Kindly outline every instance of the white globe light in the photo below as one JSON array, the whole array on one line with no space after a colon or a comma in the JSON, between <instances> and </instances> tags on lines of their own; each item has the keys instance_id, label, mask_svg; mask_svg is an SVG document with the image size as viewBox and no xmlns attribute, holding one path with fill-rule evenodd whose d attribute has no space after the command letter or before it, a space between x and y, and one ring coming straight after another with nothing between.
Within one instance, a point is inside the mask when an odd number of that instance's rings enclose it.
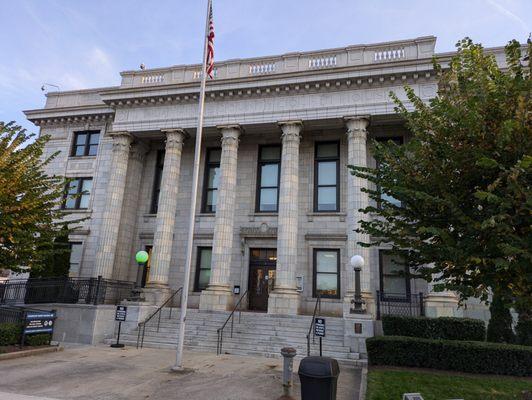
<instances>
[{"instance_id":1,"label":"white globe light","mask_svg":"<svg viewBox=\"0 0 532 400\"><path fill-rule=\"evenodd\" d=\"M364 265L364 259L362 256L358 255L354 255L353 257L352 255L350 262L352 267L357 268L362 268Z\"/></svg>"}]
</instances>

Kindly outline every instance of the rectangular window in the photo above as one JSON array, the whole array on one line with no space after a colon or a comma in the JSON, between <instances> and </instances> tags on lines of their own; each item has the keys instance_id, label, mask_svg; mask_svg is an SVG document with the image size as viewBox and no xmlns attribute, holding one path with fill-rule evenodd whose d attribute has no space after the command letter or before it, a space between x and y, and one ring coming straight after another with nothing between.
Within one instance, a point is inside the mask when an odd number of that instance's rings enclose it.
<instances>
[{"instance_id":1,"label":"rectangular window","mask_svg":"<svg viewBox=\"0 0 532 400\"><path fill-rule=\"evenodd\" d=\"M98 145L99 141L100 131L83 131L79 132L74 132L74 139L71 154L71 156L95 156L97 153Z\"/></svg>"},{"instance_id":2,"label":"rectangular window","mask_svg":"<svg viewBox=\"0 0 532 400\"><path fill-rule=\"evenodd\" d=\"M317 294L324 298L340 298L340 249L314 249L313 254L313 271L313 297L317 297Z\"/></svg>"},{"instance_id":3,"label":"rectangular window","mask_svg":"<svg viewBox=\"0 0 532 400\"><path fill-rule=\"evenodd\" d=\"M70 242L70 261L69 276L74 277L78 277L80 273L80 268L82 256L82 242Z\"/></svg>"},{"instance_id":4,"label":"rectangular window","mask_svg":"<svg viewBox=\"0 0 532 400\"><path fill-rule=\"evenodd\" d=\"M314 171L315 175L314 180L314 212L339 212L339 142L322 142L315 145L315 167Z\"/></svg>"},{"instance_id":5,"label":"rectangular window","mask_svg":"<svg viewBox=\"0 0 532 400\"><path fill-rule=\"evenodd\" d=\"M378 142L382 142L382 143L390 141L398 145L402 145L403 143L403 137L397 136L399 137L379 137L375 139ZM385 193L381 192L380 197L381 199L389 202L394 205L398 206L402 206L400 201ZM377 162L376 168L378 169L379 168L379 164ZM378 206L380 209L381 205L381 202L379 202ZM378 191L381 191L381 188L379 186Z\"/></svg>"},{"instance_id":6,"label":"rectangular window","mask_svg":"<svg viewBox=\"0 0 532 400\"><path fill-rule=\"evenodd\" d=\"M211 269L212 247L198 247L197 263L196 270L195 286L194 291L201 291L207 288L210 279Z\"/></svg>"},{"instance_id":7,"label":"rectangular window","mask_svg":"<svg viewBox=\"0 0 532 400\"><path fill-rule=\"evenodd\" d=\"M92 178L73 178L68 184L66 190L63 208L68 209L87 209L89 205L89 201L92 188Z\"/></svg>"},{"instance_id":8,"label":"rectangular window","mask_svg":"<svg viewBox=\"0 0 532 400\"><path fill-rule=\"evenodd\" d=\"M406 266L402 265L395 261L397 256L394 256L389 252L385 250L379 250L380 278L380 289L384 296L399 297L405 297L410 294L410 279L407 268Z\"/></svg>"},{"instance_id":9,"label":"rectangular window","mask_svg":"<svg viewBox=\"0 0 532 400\"><path fill-rule=\"evenodd\" d=\"M212 213L216 212L216 208L217 194L219 182L220 169L221 149L219 148L215 148L209 149L207 151L203 191L202 213Z\"/></svg>"},{"instance_id":10,"label":"rectangular window","mask_svg":"<svg viewBox=\"0 0 532 400\"><path fill-rule=\"evenodd\" d=\"M280 177L281 146L276 145L274 146L260 146L259 151L258 171L257 184L256 207L256 212L278 212L279 183Z\"/></svg>"},{"instance_id":11,"label":"rectangular window","mask_svg":"<svg viewBox=\"0 0 532 400\"><path fill-rule=\"evenodd\" d=\"M159 150L157 153L157 158L156 163L154 183L153 187L152 200L150 212L153 214L156 214L158 209L159 197L161 185L163 169L164 164L165 150Z\"/></svg>"}]
</instances>

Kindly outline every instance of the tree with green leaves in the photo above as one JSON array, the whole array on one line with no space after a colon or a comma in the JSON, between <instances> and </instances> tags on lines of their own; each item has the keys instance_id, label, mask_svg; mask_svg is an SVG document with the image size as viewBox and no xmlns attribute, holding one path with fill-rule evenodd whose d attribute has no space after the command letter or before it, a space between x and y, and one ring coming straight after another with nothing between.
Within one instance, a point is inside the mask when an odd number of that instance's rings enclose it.
<instances>
[{"instance_id":1,"label":"tree with green leaves","mask_svg":"<svg viewBox=\"0 0 532 400\"><path fill-rule=\"evenodd\" d=\"M436 288L457 291L461 301L473 296L487 302L493 292L508 307L515 307L525 319L532 317L532 241L531 228L532 193L531 68L528 62L532 49L530 42L525 50L517 41L510 42L505 49L507 67L500 69L494 56L467 38L457 43L457 54L444 67L434 60L434 69L438 77L438 95L428 103L423 102L411 87L405 86L406 96L413 106L410 110L395 94L391 95L412 136L404 145L374 142L373 153L379 169L350 166L351 173L369 181L367 192L374 203L361 211L375 216L361 223L357 231L369 234L372 242L360 244L366 246L390 245L396 260L400 260L417 275L435 284Z\"/></svg>"},{"instance_id":2,"label":"tree with green leaves","mask_svg":"<svg viewBox=\"0 0 532 400\"><path fill-rule=\"evenodd\" d=\"M62 176L49 175L45 172L46 167L59 153L44 156L44 147L50 137L45 135L37 136L28 133L14 122L6 123L0 122L0 268L9 269L18 273L25 267L29 267L33 275L38 276L50 267L51 260L70 250L57 245L57 239L68 237L69 230L64 221L66 214L61 208L67 180ZM69 225L73 227L80 219L72 221Z\"/></svg>"}]
</instances>

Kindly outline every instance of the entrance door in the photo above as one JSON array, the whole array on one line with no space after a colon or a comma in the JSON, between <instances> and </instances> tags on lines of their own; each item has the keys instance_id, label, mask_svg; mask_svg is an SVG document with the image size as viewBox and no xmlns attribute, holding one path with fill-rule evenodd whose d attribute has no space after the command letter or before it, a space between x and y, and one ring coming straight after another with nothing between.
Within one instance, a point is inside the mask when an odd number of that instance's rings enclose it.
<instances>
[{"instance_id":1,"label":"entrance door","mask_svg":"<svg viewBox=\"0 0 532 400\"><path fill-rule=\"evenodd\" d=\"M248 287L249 293L249 309L259 311L267 311L269 293L274 289L276 273L276 249L250 249L250 260L249 283Z\"/></svg>"}]
</instances>

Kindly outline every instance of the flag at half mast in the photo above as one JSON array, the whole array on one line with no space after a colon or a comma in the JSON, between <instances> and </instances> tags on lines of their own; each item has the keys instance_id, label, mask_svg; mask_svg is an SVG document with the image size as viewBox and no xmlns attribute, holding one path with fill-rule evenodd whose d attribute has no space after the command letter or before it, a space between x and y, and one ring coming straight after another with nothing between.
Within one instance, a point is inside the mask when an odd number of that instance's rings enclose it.
<instances>
[{"instance_id":1,"label":"flag at half mast","mask_svg":"<svg viewBox=\"0 0 532 400\"><path fill-rule=\"evenodd\" d=\"M209 13L209 22L208 35L207 52L206 71L209 77L212 79L214 78L214 39L215 35L214 30L213 15L212 4L211 2Z\"/></svg>"}]
</instances>

